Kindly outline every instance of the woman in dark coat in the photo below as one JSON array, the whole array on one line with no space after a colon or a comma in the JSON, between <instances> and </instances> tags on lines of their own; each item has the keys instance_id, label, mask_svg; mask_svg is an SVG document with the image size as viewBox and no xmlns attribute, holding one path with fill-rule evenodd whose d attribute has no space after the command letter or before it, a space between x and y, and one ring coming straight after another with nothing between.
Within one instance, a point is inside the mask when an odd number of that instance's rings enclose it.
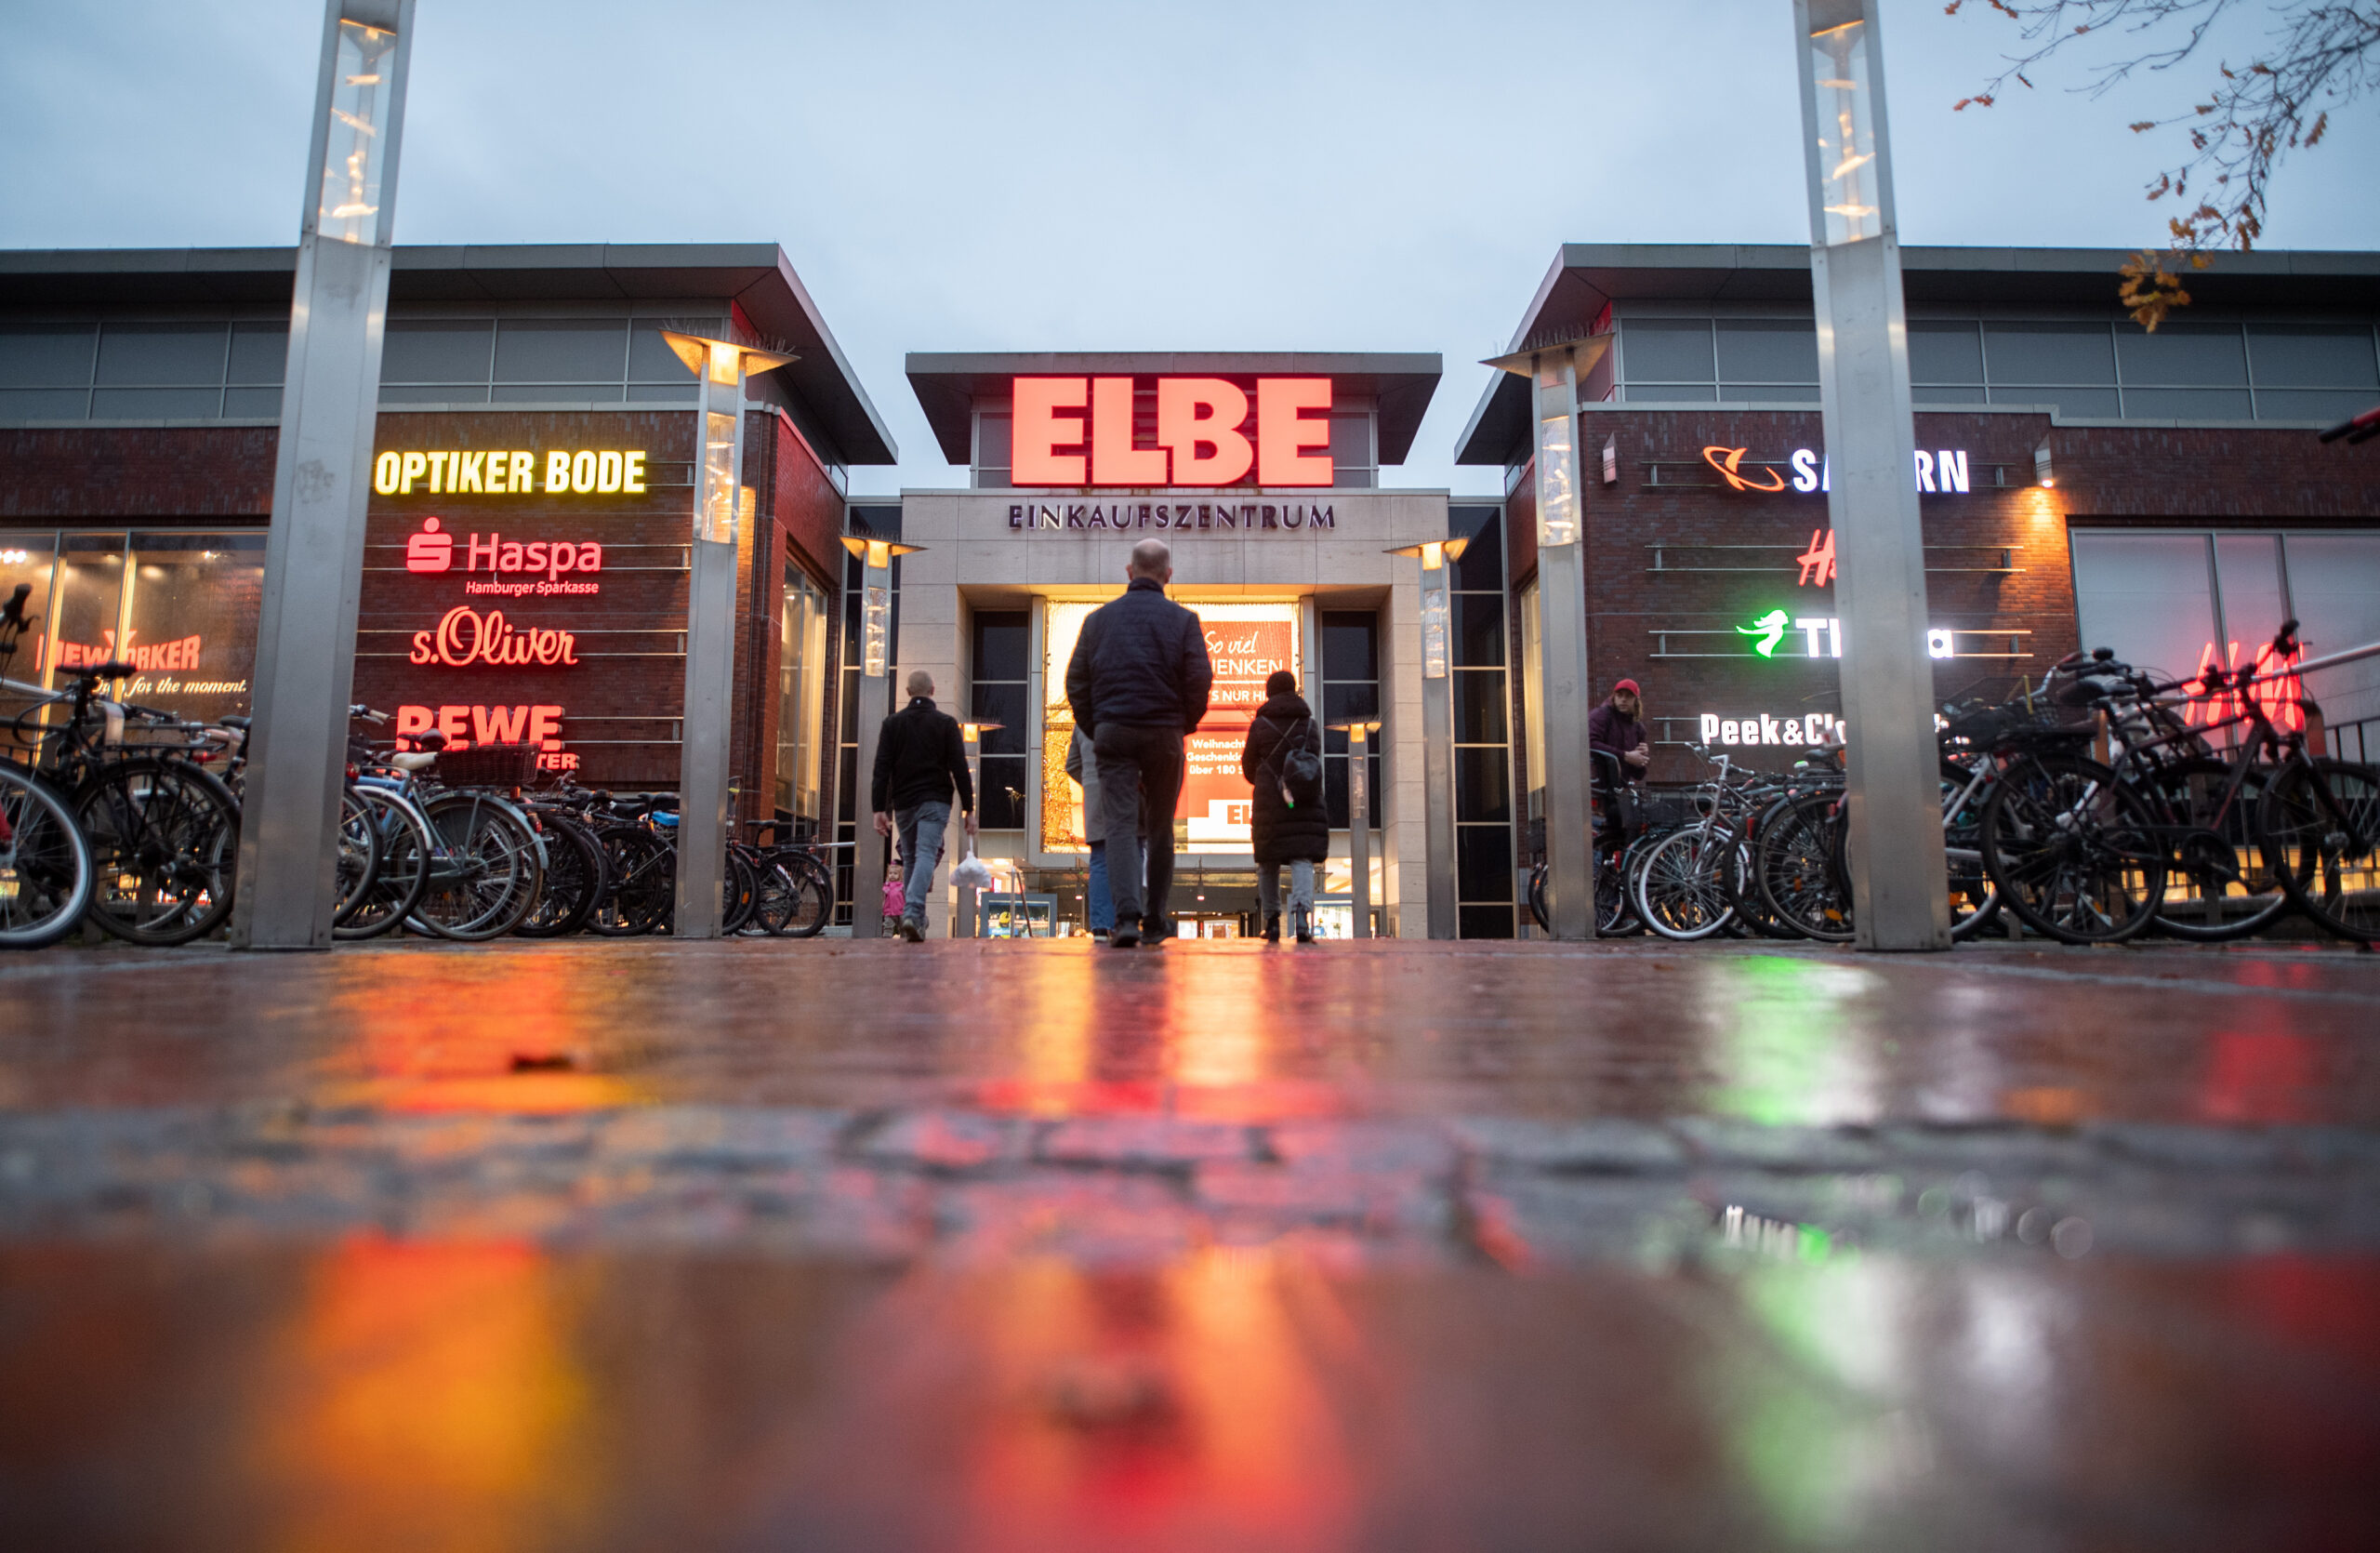
<instances>
[{"instance_id":1,"label":"woman in dark coat","mask_svg":"<svg viewBox=\"0 0 2380 1553\"><path fill-rule=\"evenodd\" d=\"M1303 747L1319 757L1324 747L1320 728L1289 671L1272 673L1265 685L1268 698L1251 724L1240 761L1243 776L1254 789L1252 829L1264 939L1276 943L1281 936L1280 869L1286 863L1291 871L1289 909L1297 942L1312 942L1314 935L1315 865L1327 858L1329 840L1329 815L1323 800L1289 804L1282 792L1281 762L1288 753Z\"/></svg>"}]
</instances>

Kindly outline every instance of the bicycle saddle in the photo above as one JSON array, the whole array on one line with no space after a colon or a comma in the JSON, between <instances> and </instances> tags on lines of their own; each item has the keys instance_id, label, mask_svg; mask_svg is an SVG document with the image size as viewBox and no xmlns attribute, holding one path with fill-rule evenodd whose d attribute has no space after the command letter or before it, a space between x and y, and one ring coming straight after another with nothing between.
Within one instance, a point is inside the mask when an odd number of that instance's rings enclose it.
<instances>
[{"instance_id":1,"label":"bicycle saddle","mask_svg":"<svg viewBox=\"0 0 2380 1553\"><path fill-rule=\"evenodd\" d=\"M252 718L245 715L228 715L216 720L219 725L245 733L252 726Z\"/></svg>"},{"instance_id":2,"label":"bicycle saddle","mask_svg":"<svg viewBox=\"0 0 2380 1553\"><path fill-rule=\"evenodd\" d=\"M389 756L389 764L395 769L407 772L417 772L428 768L435 763L437 756L433 750L416 752L395 753Z\"/></svg>"}]
</instances>

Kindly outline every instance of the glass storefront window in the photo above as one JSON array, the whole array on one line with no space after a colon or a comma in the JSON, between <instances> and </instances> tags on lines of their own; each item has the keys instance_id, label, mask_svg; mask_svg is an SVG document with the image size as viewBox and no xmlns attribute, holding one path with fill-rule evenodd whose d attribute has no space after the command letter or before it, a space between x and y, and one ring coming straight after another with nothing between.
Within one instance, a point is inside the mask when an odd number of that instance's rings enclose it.
<instances>
[{"instance_id":1,"label":"glass storefront window","mask_svg":"<svg viewBox=\"0 0 2380 1553\"><path fill-rule=\"evenodd\" d=\"M20 532L0 534L0 586L33 583L26 609L39 618L8 668L10 677L55 688L67 674L111 661L131 662L139 671L124 684L127 697L203 720L249 711L266 542L263 532Z\"/></svg>"},{"instance_id":2,"label":"glass storefront window","mask_svg":"<svg viewBox=\"0 0 2380 1553\"><path fill-rule=\"evenodd\" d=\"M827 612L825 593L802 570L788 562L785 569L781 626L780 700L774 805L782 814L814 820L822 817L820 781L826 669Z\"/></svg>"}]
</instances>

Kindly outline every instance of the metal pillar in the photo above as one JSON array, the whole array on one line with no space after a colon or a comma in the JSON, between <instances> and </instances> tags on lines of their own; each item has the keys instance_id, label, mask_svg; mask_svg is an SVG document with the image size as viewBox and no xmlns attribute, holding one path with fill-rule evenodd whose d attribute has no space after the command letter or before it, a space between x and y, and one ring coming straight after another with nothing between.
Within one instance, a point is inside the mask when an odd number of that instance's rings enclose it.
<instances>
[{"instance_id":1,"label":"metal pillar","mask_svg":"<svg viewBox=\"0 0 2380 1553\"><path fill-rule=\"evenodd\" d=\"M663 331L664 338L701 380L702 401L696 414L700 441L694 490L681 746L680 805L672 935L681 939L713 939L721 935L728 821L739 525L758 514L746 504L743 483L745 380L794 359L784 354L748 350L729 341Z\"/></svg>"},{"instance_id":2,"label":"metal pillar","mask_svg":"<svg viewBox=\"0 0 2380 1553\"><path fill-rule=\"evenodd\" d=\"M336 905L336 835L344 780L362 565L392 243L392 223L414 7L413 0L328 0L298 259L256 660L253 716L231 944L250 949L327 949Z\"/></svg>"},{"instance_id":3,"label":"metal pillar","mask_svg":"<svg viewBox=\"0 0 2380 1553\"><path fill-rule=\"evenodd\" d=\"M1579 379L1610 346L1607 336L1512 353L1488 363L1529 378L1533 387L1539 591L1545 762L1543 779L1551 936L1559 941L1584 941L1594 937L1592 787L1586 717L1593 702L1590 684L1577 405Z\"/></svg>"},{"instance_id":4,"label":"metal pillar","mask_svg":"<svg viewBox=\"0 0 2380 1553\"><path fill-rule=\"evenodd\" d=\"M893 558L923 548L846 535L844 547L862 561L860 675L855 715L858 719L854 802L855 837L853 866L853 937L871 940L881 934L886 842L874 832L870 790L880 727L892 711L893 658L891 568Z\"/></svg>"},{"instance_id":5,"label":"metal pillar","mask_svg":"<svg viewBox=\"0 0 2380 1553\"><path fill-rule=\"evenodd\" d=\"M1002 728L1003 723L969 722L961 723L962 739L979 814L985 802L981 775L982 734ZM959 884L950 936L970 938L981 936L980 890ZM954 830L964 840L965 835L962 818L954 814ZM946 857L951 848L946 838L945 847ZM958 859L951 859L954 869Z\"/></svg>"},{"instance_id":6,"label":"metal pillar","mask_svg":"<svg viewBox=\"0 0 2380 1553\"><path fill-rule=\"evenodd\" d=\"M1355 722L1334 725L1349 734L1350 855L1351 873L1351 936L1359 939L1371 938L1370 864L1370 811L1368 772L1368 736L1382 725L1378 722Z\"/></svg>"},{"instance_id":7,"label":"metal pillar","mask_svg":"<svg viewBox=\"0 0 2380 1553\"><path fill-rule=\"evenodd\" d=\"M1454 538L1397 548L1390 553L1412 556L1421 561L1421 600L1427 933L1434 940L1458 937L1454 799L1450 599L1448 568L1466 549L1467 539Z\"/></svg>"},{"instance_id":8,"label":"metal pillar","mask_svg":"<svg viewBox=\"0 0 2380 1553\"><path fill-rule=\"evenodd\" d=\"M1900 264L1894 213L1876 0L1794 0L1812 236L1812 273L1837 572L1837 613L1843 623L1842 692L1848 749L1848 850L1858 948L1874 950L1943 949L1950 944L1924 557Z\"/></svg>"}]
</instances>

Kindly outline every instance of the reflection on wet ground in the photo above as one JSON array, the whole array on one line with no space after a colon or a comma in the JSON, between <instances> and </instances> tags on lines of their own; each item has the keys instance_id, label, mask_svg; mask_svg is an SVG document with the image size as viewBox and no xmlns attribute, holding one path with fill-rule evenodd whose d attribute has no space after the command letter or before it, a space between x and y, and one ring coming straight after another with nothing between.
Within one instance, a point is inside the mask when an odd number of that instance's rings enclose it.
<instances>
[{"instance_id":1,"label":"reflection on wet ground","mask_svg":"<svg viewBox=\"0 0 2380 1553\"><path fill-rule=\"evenodd\" d=\"M1312 954L1206 943L1124 956L1078 946L639 943L390 949L297 960L62 949L0 962L13 1022L0 1041L0 1546L232 1548L1141 1548L2349 1546L2380 1521L2380 964L2338 953L1981 949L1919 960L1735 947L1331 946Z\"/></svg>"}]
</instances>

